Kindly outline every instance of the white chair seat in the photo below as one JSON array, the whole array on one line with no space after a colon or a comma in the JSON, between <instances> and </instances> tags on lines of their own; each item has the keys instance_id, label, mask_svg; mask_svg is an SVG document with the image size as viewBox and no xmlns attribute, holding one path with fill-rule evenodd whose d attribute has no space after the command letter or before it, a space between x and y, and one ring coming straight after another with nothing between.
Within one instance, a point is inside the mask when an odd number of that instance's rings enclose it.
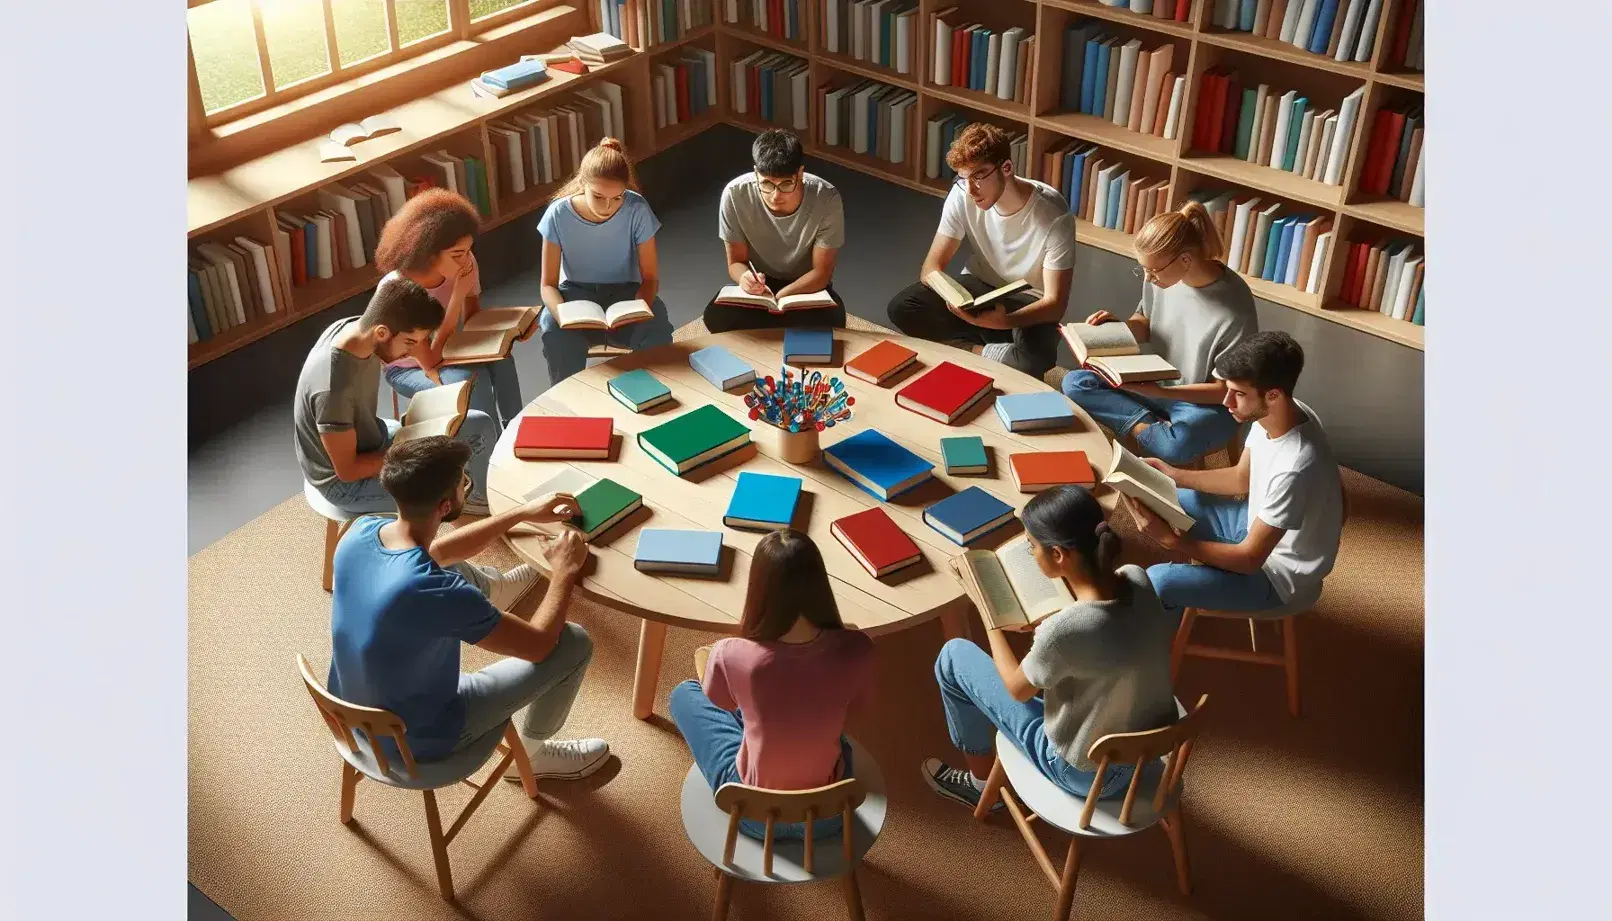
<instances>
[{"instance_id":1,"label":"white chair seat","mask_svg":"<svg viewBox=\"0 0 1612 921\"><path fill-rule=\"evenodd\" d=\"M826 879L841 875L846 871L841 835L814 838L814 869L810 874L803 867L804 841L775 839L772 876L762 874L764 842L741 833L737 835L732 864L722 863L730 816L716 806L714 794L696 765L690 768L682 789L682 815L687 835L704 858L727 874L742 880L772 883L795 883ZM859 862L880 835L887 811L886 785L877 762L854 738L851 742L854 775L862 782L867 796L851 817L854 857Z\"/></svg>"},{"instance_id":2,"label":"white chair seat","mask_svg":"<svg viewBox=\"0 0 1612 921\"><path fill-rule=\"evenodd\" d=\"M1153 809L1152 799L1163 773L1163 758L1146 764L1131 812L1131 826L1121 824L1119 818L1124 800L1123 793L1099 800L1088 828L1080 828L1080 818L1085 806L1084 798L1074 796L1049 780L1009 736L999 732L996 738L996 754L1017 797L1027 809L1049 824L1069 834L1095 838L1122 837L1142 831L1157 823L1159 814ZM1178 785L1177 790L1166 797L1164 805L1165 813L1173 808L1182 788Z\"/></svg>"},{"instance_id":3,"label":"white chair seat","mask_svg":"<svg viewBox=\"0 0 1612 921\"><path fill-rule=\"evenodd\" d=\"M404 773L404 766L394 747L390 745L387 757L388 771L382 773L374 756L370 741L364 733L355 730L354 735L358 745L358 751L349 750L340 740L335 743L336 750L345 761L367 777L387 785L405 789L422 790L437 789L454 784L469 777L486 764L504 736L505 726L500 726L443 759L416 762L416 776L410 777Z\"/></svg>"},{"instance_id":4,"label":"white chair seat","mask_svg":"<svg viewBox=\"0 0 1612 921\"><path fill-rule=\"evenodd\" d=\"M339 522L346 522L360 516L350 514L342 510L333 504L312 484L304 480L304 498L312 509L329 520Z\"/></svg>"}]
</instances>

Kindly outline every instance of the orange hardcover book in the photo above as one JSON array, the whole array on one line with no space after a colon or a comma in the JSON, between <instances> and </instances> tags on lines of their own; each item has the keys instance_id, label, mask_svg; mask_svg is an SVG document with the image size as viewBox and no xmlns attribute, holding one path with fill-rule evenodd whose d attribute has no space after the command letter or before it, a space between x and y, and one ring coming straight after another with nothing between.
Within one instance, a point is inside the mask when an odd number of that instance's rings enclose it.
<instances>
[{"instance_id":1,"label":"orange hardcover book","mask_svg":"<svg viewBox=\"0 0 1612 921\"><path fill-rule=\"evenodd\" d=\"M917 359L917 352L890 340L884 340L847 362L843 367L847 374L875 384L880 384L915 363Z\"/></svg>"},{"instance_id":2,"label":"orange hardcover book","mask_svg":"<svg viewBox=\"0 0 1612 921\"><path fill-rule=\"evenodd\" d=\"M1151 51L1143 50L1137 57L1133 74L1133 84L1130 96L1126 129L1134 131L1141 131L1141 117L1144 105L1143 101L1148 83L1148 74L1153 58Z\"/></svg>"},{"instance_id":3,"label":"orange hardcover book","mask_svg":"<svg viewBox=\"0 0 1612 921\"><path fill-rule=\"evenodd\" d=\"M1331 230L1331 219L1321 219L1309 222L1306 226L1298 267L1297 286L1300 291L1307 290L1314 253L1320 234Z\"/></svg>"},{"instance_id":4,"label":"orange hardcover book","mask_svg":"<svg viewBox=\"0 0 1612 921\"><path fill-rule=\"evenodd\" d=\"M1088 157L1085 174L1083 181L1082 208L1081 219L1091 223L1096 198L1096 194L1084 194L1091 190L1094 176L1106 166L1105 160L1095 157Z\"/></svg>"},{"instance_id":5,"label":"orange hardcover book","mask_svg":"<svg viewBox=\"0 0 1612 921\"><path fill-rule=\"evenodd\" d=\"M1017 488L1022 492L1037 492L1054 486L1070 484L1091 487L1095 485L1097 478L1084 451L1057 451L1013 454L1009 456L1009 463Z\"/></svg>"},{"instance_id":6,"label":"orange hardcover book","mask_svg":"<svg viewBox=\"0 0 1612 921\"><path fill-rule=\"evenodd\" d=\"M1266 25L1265 38L1278 41L1289 0L1273 0ZM1303 0L1296 0L1297 3Z\"/></svg>"}]
</instances>

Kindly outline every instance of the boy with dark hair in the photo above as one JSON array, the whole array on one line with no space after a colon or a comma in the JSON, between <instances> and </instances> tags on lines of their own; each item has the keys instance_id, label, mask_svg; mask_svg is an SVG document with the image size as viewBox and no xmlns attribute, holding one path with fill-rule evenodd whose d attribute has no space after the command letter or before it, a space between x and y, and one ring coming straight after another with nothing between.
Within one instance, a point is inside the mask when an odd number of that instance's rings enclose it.
<instances>
[{"instance_id":1,"label":"boy with dark hair","mask_svg":"<svg viewBox=\"0 0 1612 921\"><path fill-rule=\"evenodd\" d=\"M945 161L958 174L943 206L941 222L920 270L919 281L896 294L887 307L890 322L904 334L960 347L1040 379L1057 362L1058 326L1067 305L1075 263L1075 222L1063 197L1048 184L1018 176L1011 158L1011 135L993 124L977 123L967 126L953 142ZM960 282L974 296L1014 281L1025 280L1035 290L1004 297L979 313L952 307L922 282L931 272L944 271L964 239L973 253Z\"/></svg>"},{"instance_id":2,"label":"boy with dark hair","mask_svg":"<svg viewBox=\"0 0 1612 921\"><path fill-rule=\"evenodd\" d=\"M1343 519L1341 479L1326 434L1312 411L1292 395L1304 363L1302 347L1286 332L1263 330L1223 353L1215 363L1215 376L1226 382L1224 403L1238 423L1253 422L1239 464L1235 468L1201 471L1180 469L1153 458L1144 459L1177 483L1182 507L1196 522L1189 532L1180 535L1135 500L1125 499L1140 529L1163 546L1206 564L1168 563L1152 565L1147 572L1166 609L1197 607L1223 611L1299 610L1314 604L1336 559Z\"/></svg>"},{"instance_id":3,"label":"boy with dark hair","mask_svg":"<svg viewBox=\"0 0 1612 921\"><path fill-rule=\"evenodd\" d=\"M405 357L443 322L444 309L423 286L405 277L390 274L381 280L362 316L339 319L323 332L310 352L298 377L293 408L296 454L305 479L336 507L351 515L392 511L393 501L377 479L385 452L401 423L376 416L382 365ZM466 510L475 515L487 515L486 480L489 457L499 429L485 412L469 410L455 438L472 449L469 464L473 483Z\"/></svg>"},{"instance_id":4,"label":"boy with dark hair","mask_svg":"<svg viewBox=\"0 0 1612 921\"><path fill-rule=\"evenodd\" d=\"M704 311L704 323L710 331L799 326L845 326L845 304L831 286L838 250L845 241L842 197L831 183L804 170L804 151L798 138L788 131L772 129L759 134L752 146L753 171L732 180L724 189L719 206L719 235L724 244L729 279L748 294L780 296L827 291L836 307L801 309L778 314L756 308L710 302Z\"/></svg>"},{"instance_id":5,"label":"boy with dark hair","mask_svg":"<svg viewBox=\"0 0 1612 921\"><path fill-rule=\"evenodd\" d=\"M438 535L442 522L456 520L466 507L468 446L435 435L399 444L388 449L379 477L400 511L396 520L370 515L356 521L336 549L332 620L332 658L327 683L331 693L352 703L391 710L403 720L411 752L421 761L439 760L502 728L506 720L524 708L517 727L538 778L577 779L596 771L608 758L608 745L601 739L552 741L566 720L591 657L592 643L584 629L565 620L569 596L588 554L586 546L572 528L543 549L553 578L535 614L525 618L506 611L520 596L481 584L483 571L465 561L523 522L559 522L575 513L575 498L565 494L548 494L509 511ZM461 641L507 657L476 673L460 673Z\"/></svg>"}]
</instances>

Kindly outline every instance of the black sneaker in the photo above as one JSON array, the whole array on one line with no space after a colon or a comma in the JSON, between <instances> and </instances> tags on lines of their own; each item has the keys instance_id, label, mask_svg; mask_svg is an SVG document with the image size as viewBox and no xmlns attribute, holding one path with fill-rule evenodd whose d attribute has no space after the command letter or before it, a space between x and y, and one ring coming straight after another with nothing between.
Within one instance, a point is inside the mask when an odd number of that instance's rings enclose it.
<instances>
[{"instance_id":1,"label":"black sneaker","mask_svg":"<svg viewBox=\"0 0 1612 921\"><path fill-rule=\"evenodd\" d=\"M953 768L936 758L929 758L922 763L922 774L929 787L937 794L973 809L977 807L984 790L967 768ZM990 809L995 812L1005 808L1000 796Z\"/></svg>"}]
</instances>

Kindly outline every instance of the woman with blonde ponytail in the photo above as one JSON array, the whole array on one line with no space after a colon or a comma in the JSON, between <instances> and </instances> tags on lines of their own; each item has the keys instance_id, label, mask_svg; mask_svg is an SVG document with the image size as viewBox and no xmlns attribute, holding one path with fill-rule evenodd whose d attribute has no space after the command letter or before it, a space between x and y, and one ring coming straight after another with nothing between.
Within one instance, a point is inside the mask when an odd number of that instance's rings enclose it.
<instances>
[{"instance_id":1,"label":"woman with blonde ponytail","mask_svg":"<svg viewBox=\"0 0 1612 921\"><path fill-rule=\"evenodd\" d=\"M584 369L588 346L605 342L635 350L671 343L672 328L665 305L658 296L658 261L655 237L661 224L637 189L634 168L618 139L606 137L584 155L577 173L555 194L537 227L543 238L541 280L544 309L540 316L541 340L551 386ZM640 299L650 306L653 316L614 331L562 329L554 312L564 302L586 300L607 308L616 302Z\"/></svg>"},{"instance_id":2,"label":"woman with blonde ponytail","mask_svg":"<svg viewBox=\"0 0 1612 921\"><path fill-rule=\"evenodd\" d=\"M1063 392L1121 439L1130 436L1143 453L1174 464L1185 464L1225 444L1236 434L1237 424L1223 404L1225 385L1213 376L1214 363L1223 353L1259 330L1253 296L1243 279L1223 263L1224 245L1206 208L1191 200L1176 211L1154 216L1137 233L1133 243L1144 288L1137 310L1124 321L1136 338L1182 373L1179 379L1156 384L1135 383L1116 389L1091 370L1070 371L1062 383ZM1085 321L1092 326L1120 320L1106 310L1098 310Z\"/></svg>"}]
</instances>

